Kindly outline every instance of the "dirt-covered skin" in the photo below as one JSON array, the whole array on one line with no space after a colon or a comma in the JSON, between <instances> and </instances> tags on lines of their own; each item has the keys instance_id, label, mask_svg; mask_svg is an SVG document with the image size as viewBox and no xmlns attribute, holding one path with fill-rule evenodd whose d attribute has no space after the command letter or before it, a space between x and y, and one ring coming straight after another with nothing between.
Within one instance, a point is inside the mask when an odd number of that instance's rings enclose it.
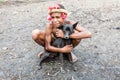
<instances>
[{"instance_id":1,"label":"dirt-covered skin","mask_svg":"<svg viewBox=\"0 0 120 80\"><path fill-rule=\"evenodd\" d=\"M32 40L31 35L32 30L37 29L45 30L45 26L48 21L46 19L48 7L57 1L53 0L30 0L26 1L22 0L20 1L10 0L9 2L1 3L0 4L0 80L120 80L120 9L119 2L117 5L117 1L114 5L97 5L97 7L95 7L95 3L93 6L88 4L89 5L83 4L84 0L56 0L60 3L62 3L71 14L67 17L72 20L79 21L79 25L80 25L86 28L91 31L93 35L92 38L85 39L80 42L82 43L78 45L73 51L77 56L79 61L74 64L77 69L76 73L73 69L72 70L71 64L66 60L65 59L64 66L65 73L61 73L60 70L61 65L59 59L54 60L56 61L51 61L51 60L43 63L43 67L40 71L39 69L38 71L39 59L37 56L38 53L44 49L38 45Z\"/></svg>"}]
</instances>

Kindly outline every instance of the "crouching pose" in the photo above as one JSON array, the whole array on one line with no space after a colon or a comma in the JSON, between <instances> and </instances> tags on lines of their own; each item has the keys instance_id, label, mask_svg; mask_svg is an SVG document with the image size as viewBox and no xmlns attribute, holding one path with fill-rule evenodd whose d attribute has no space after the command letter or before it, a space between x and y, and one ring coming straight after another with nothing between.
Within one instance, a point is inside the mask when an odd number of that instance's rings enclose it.
<instances>
[{"instance_id":1,"label":"crouching pose","mask_svg":"<svg viewBox=\"0 0 120 80\"><path fill-rule=\"evenodd\" d=\"M35 42L39 44L39 45L44 47L45 51L47 51L55 53L62 53L67 54L71 53L72 58L72 62L76 62L77 61L77 57L74 55L75 54L71 52L73 48L77 46L80 43L81 39L88 38L92 37L91 36L91 33L89 31L82 27L78 25L75 27L74 31L70 36L69 34L69 38L73 39L72 40L72 45L65 45L64 47L60 48L56 47L51 45L52 42L56 40L55 39L59 37L60 38L64 38L64 34L62 30L58 29L61 25L66 24L68 24L73 25L75 22L76 24L76 22L68 20L66 18L68 14L67 10L65 9L63 5L59 4L55 4L54 6L49 7L49 14L47 18L47 19L51 22L46 25L46 29L45 32L41 30L37 29L32 31L32 37ZM45 52L41 52L37 55L41 58L41 57L44 53ZM51 57L53 57L52 53L50 56Z\"/></svg>"}]
</instances>

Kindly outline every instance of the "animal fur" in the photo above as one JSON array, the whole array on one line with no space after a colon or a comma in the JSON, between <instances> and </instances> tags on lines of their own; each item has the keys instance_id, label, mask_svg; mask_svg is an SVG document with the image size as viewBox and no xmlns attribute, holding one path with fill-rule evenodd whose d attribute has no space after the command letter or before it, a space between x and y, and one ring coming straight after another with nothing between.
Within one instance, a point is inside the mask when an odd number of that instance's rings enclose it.
<instances>
[{"instance_id":1,"label":"animal fur","mask_svg":"<svg viewBox=\"0 0 120 80\"><path fill-rule=\"evenodd\" d=\"M76 22L76 23L72 25L68 24L64 24L58 28L62 30L64 34L64 38L58 38L50 45L57 47L57 48L61 48L65 46L65 45L69 45L72 44L72 39L69 38L69 35L73 33L76 26L77 26L78 22ZM40 64L40 70L42 67L42 61L47 58L50 54L52 52L45 51L43 55L41 56L39 66ZM60 57L60 59L63 65L63 53L59 53ZM72 53L68 53L68 57L69 61L72 61L71 54ZM54 54L56 54L55 52Z\"/></svg>"}]
</instances>

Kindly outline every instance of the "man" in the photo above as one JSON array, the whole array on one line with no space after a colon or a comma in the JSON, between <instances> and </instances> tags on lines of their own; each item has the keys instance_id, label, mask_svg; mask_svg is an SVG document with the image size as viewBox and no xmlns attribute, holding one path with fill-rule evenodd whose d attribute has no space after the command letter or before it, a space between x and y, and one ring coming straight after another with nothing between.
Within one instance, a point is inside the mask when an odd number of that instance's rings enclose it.
<instances>
[{"instance_id":1,"label":"man","mask_svg":"<svg viewBox=\"0 0 120 80\"><path fill-rule=\"evenodd\" d=\"M49 13L48 20L50 20L50 23L47 24L45 32L40 31L42 30L37 29L32 31L32 37L35 42L44 47L45 50L52 52L56 52L63 53L67 54L71 52L73 48L77 46L80 43L81 39L88 38L90 38L92 34L87 30L84 28L77 25L77 26L74 31L74 33L73 33L69 36L72 40L73 38L73 44L71 45L67 45L61 48L58 48L51 45L51 44L57 37L64 38L64 35L62 30L56 29L59 27L63 24L65 23L69 24L73 24L75 23L74 21L66 20L67 14L68 14L64 7L65 6L63 6L59 4L55 4L54 6L49 7ZM77 61L77 57L72 53L72 62L76 62ZM44 52L42 52L38 54L39 57L43 55L41 54L44 54Z\"/></svg>"}]
</instances>

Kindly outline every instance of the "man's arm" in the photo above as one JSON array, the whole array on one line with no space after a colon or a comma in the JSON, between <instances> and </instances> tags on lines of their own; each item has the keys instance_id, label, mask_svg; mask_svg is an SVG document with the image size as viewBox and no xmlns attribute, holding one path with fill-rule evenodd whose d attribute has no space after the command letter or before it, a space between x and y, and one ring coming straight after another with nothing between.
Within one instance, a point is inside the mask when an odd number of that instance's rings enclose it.
<instances>
[{"instance_id":1,"label":"man's arm","mask_svg":"<svg viewBox=\"0 0 120 80\"><path fill-rule=\"evenodd\" d=\"M49 51L54 52L67 53L71 52L72 48L73 48L72 45L67 45L62 48L58 48L53 46L51 46L52 36L51 38L52 30L52 26L51 25L47 25L46 29L45 33L46 31L45 38L45 49Z\"/></svg>"},{"instance_id":2,"label":"man's arm","mask_svg":"<svg viewBox=\"0 0 120 80\"><path fill-rule=\"evenodd\" d=\"M90 38L92 36L91 32L90 32L84 28L79 26L78 24L77 27L74 29L78 32L74 32L74 33L70 35L70 38L75 39L79 39Z\"/></svg>"}]
</instances>

